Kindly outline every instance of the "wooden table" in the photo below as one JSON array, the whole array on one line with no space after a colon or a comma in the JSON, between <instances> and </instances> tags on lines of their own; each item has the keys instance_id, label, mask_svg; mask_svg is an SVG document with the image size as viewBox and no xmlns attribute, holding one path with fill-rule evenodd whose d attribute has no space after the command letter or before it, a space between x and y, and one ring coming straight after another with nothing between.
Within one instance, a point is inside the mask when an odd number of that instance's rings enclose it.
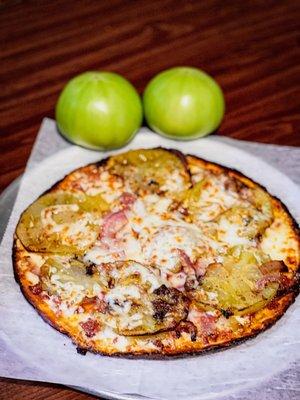
<instances>
[{"instance_id":1,"label":"wooden table","mask_svg":"<svg viewBox=\"0 0 300 400\"><path fill-rule=\"evenodd\" d=\"M160 70L177 65L190 65L202 68L215 77L224 89L227 107L226 116L218 133L240 139L300 146L300 92L296 82L299 77L299 35L300 3L294 0L228 1L221 0L189 1L154 0L150 1L94 0L42 0L38 1L2 0L0 4L0 80L1 84L0 99L0 191L22 173L34 142L39 125L44 116L54 117L54 106L60 91L66 82L74 75L87 70L112 70L125 76L142 92L149 79ZM0 399L73 399L88 399L94 397L53 385L29 383L2 379L0 383Z\"/></svg>"}]
</instances>

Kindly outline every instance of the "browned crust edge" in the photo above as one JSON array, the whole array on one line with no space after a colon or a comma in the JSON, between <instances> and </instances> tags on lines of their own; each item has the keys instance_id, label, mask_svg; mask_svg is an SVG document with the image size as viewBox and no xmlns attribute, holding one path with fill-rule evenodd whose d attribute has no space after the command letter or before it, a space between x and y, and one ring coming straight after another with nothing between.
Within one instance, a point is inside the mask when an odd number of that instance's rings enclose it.
<instances>
[{"instance_id":1,"label":"browned crust edge","mask_svg":"<svg viewBox=\"0 0 300 400\"><path fill-rule=\"evenodd\" d=\"M238 345L256 337L261 333L272 327L284 314L289 307L295 300L299 292L300 274L299 276L300 264L295 272L296 278L296 284L287 292L274 300L284 300L283 307L278 314L266 320L261 327L253 329L250 333L242 337L227 341L220 344L213 344L199 350L183 351L176 351L172 350L172 353L162 350L155 352L129 352L125 353L121 352L107 353L93 350L92 346L86 346L85 344L76 342L68 332L37 307L33 297L22 285L17 266L18 257L17 240L16 235L13 242L12 257L13 270L15 279L19 285L21 291L25 298L38 313L44 321L61 333L69 337L76 346L79 351L87 351L104 356L113 357L119 357L131 359L143 359L164 360L187 357L193 357L199 355L203 355L209 352L219 352ZM297 236L299 246L300 248L300 230L298 224L282 201L274 195L270 194L264 186L251 179L237 170L227 167L221 165L190 154L185 155L178 150L159 147L157 148L172 152L182 160L191 157L205 164L205 167L214 166L221 172L225 172L230 176L236 177L245 181L251 185L259 187L269 194L280 206L287 216L291 227ZM98 166L103 165L108 162L109 156L95 163L91 163L77 169L78 171L82 168L95 165ZM62 181L71 173L75 170L65 176L46 191L41 196L57 188ZM189 173L188 162L186 161L185 165Z\"/></svg>"}]
</instances>

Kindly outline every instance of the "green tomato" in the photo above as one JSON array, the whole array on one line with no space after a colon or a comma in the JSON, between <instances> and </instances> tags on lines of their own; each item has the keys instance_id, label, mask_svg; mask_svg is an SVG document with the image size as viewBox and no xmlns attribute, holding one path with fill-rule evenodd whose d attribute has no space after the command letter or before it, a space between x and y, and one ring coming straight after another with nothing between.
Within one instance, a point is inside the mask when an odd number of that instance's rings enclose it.
<instances>
[{"instance_id":1,"label":"green tomato","mask_svg":"<svg viewBox=\"0 0 300 400\"><path fill-rule=\"evenodd\" d=\"M108 72L86 72L70 80L61 93L56 106L56 119L58 128L62 134L70 141L88 148L106 150L120 147L126 144L134 135L141 126L143 116L141 99L136 91L129 81L117 74Z\"/></svg>"},{"instance_id":2,"label":"green tomato","mask_svg":"<svg viewBox=\"0 0 300 400\"><path fill-rule=\"evenodd\" d=\"M146 87L143 97L144 111L148 125L156 132L175 139L192 139L204 136L214 131L219 125L223 117L225 107L223 94L221 89L214 79L204 72L196 68L184 67L176 67L164 71L155 76Z\"/></svg>"}]
</instances>

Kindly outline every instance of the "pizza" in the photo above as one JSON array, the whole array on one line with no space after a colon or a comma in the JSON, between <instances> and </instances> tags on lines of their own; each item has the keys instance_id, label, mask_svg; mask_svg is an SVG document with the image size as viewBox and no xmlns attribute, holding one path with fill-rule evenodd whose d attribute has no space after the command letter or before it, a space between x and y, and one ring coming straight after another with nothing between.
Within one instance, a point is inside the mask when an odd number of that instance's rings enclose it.
<instances>
[{"instance_id":1,"label":"pizza","mask_svg":"<svg viewBox=\"0 0 300 400\"><path fill-rule=\"evenodd\" d=\"M107 355L160 357L192 354L226 347L255 336L276 322L295 299L299 289L299 275L300 245L298 228L285 206L258 184L238 172L191 155L185 155L175 150L156 148L133 150L115 155L73 171L36 200L21 215L14 236L13 262L16 278L25 297L45 320L59 331L69 336L82 354L90 351Z\"/></svg>"}]
</instances>

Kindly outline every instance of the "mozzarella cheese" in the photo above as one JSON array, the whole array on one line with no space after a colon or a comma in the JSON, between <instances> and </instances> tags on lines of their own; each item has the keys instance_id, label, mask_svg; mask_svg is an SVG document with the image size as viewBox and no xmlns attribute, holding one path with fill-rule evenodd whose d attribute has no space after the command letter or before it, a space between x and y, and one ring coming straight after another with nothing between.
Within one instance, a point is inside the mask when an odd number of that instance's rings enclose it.
<instances>
[{"instance_id":1,"label":"mozzarella cheese","mask_svg":"<svg viewBox=\"0 0 300 400\"><path fill-rule=\"evenodd\" d=\"M203 233L200 227L192 223L190 223L178 218L178 214L167 211L172 201L166 197L161 199L156 195L148 195L143 199L137 199L130 210L125 213L129 223L116 233L116 238L109 245L108 241L104 247L101 243L97 243L85 254L85 261L89 261L98 265L110 262L132 260L142 264L153 265L158 266L161 272L162 277L165 278L167 273L175 273L180 264L180 255L178 250L182 251L190 258L193 263L199 256L207 259L214 252L212 244L213 240ZM177 280L174 276L174 285L178 284ZM213 245L218 248L218 244L214 241Z\"/></svg>"},{"instance_id":2,"label":"mozzarella cheese","mask_svg":"<svg viewBox=\"0 0 300 400\"><path fill-rule=\"evenodd\" d=\"M266 229L262 238L260 245L261 249L270 256L271 259L276 260L284 260L287 265L297 266L297 261L293 263L292 261L299 259L299 252L297 244L297 238L294 233L293 229L282 220L279 219L274 221L270 227Z\"/></svg>"},{"instance_id":3,"label":"mozzarella cheese","mask_svg":"<svg viewBox=\"0 0 300 400\"><path fill-rule=\"evenodd\" d=\"M147 260L151 263L159 266L164 271L174 271L180 262L180 254L175 250L179 249L184 251L189 258L194 258L195 252L199 244L202 245L202 238L199 231L190 227L167 225L163 225L152 231L152 235L147 235L143 238L142 249Z\"/></svg>"},{"instance_id":4,"label":"mozzarella cheese","mask_svg":"<svg viewBox=\"0 0 300 400\"><path fill-rule=\"evenodd\" d=\"M91 224L100 224L100 220L94 219L96 218L89 213L80 213L77 219L71 222L58 223L54 220L54 216L60 213L69 212L67 211L75 212L79 212L79 206L76 204L69 204L65 205L55 205L44 208L41 213L41 221L45 232L50 235L53 234L59 234L62 244L67 245L74 244L79 247L85 247L96 241L97 232L91 228Z\"/></svg>"},{"instance_id":5,"label":"mozzarella cheese","mask_svg":"<svg viewBox=\"0 0 300 400\"><path fill-rule=\"evenodd\" d=\"M251 240L246 237L241 235L241 227L239 224L231 222L228 219L224 218L220 218L220 219L217 232L218 232L218 239L221 241L226 243L231 246L242 245L252 245L253 243Z\"/></svg>"}]
</instances>

